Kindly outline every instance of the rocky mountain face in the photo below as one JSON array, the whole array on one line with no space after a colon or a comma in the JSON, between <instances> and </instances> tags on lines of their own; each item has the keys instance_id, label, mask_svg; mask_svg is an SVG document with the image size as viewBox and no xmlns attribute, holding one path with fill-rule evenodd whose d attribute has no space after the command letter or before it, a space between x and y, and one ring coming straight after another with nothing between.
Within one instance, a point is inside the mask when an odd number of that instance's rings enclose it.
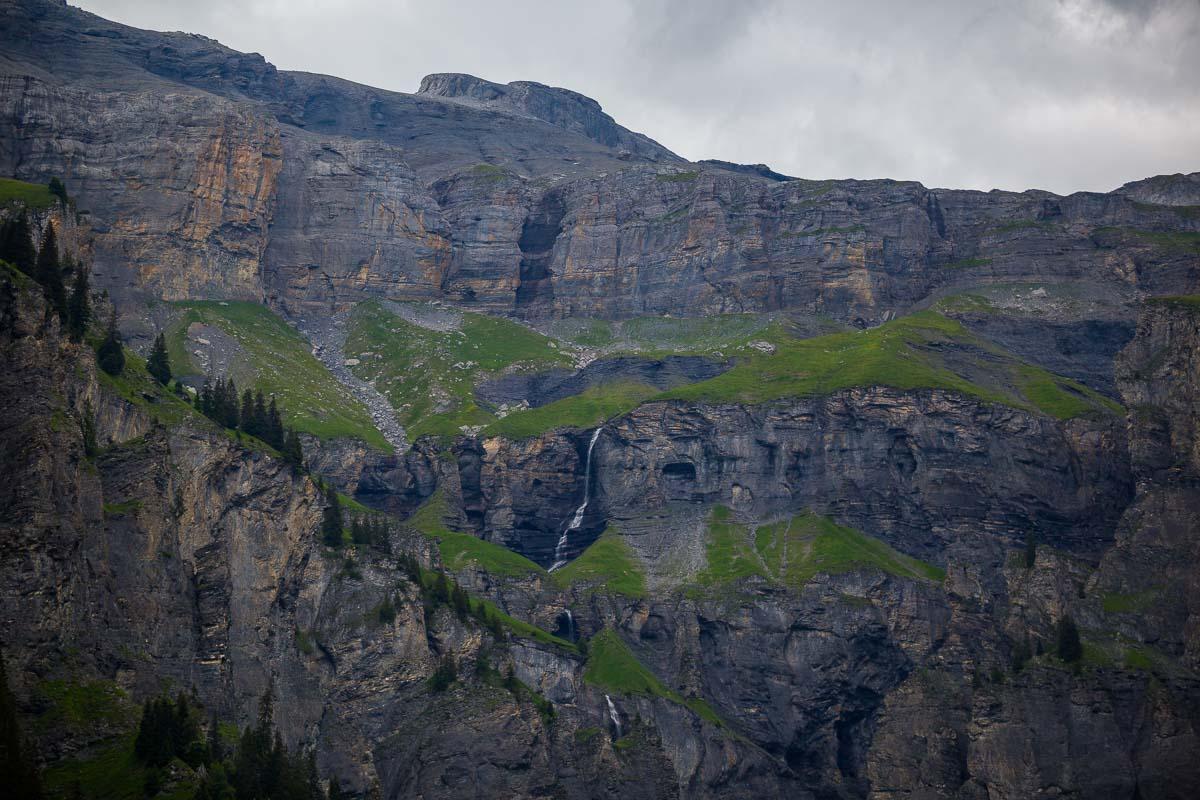
<instances>
[{"instance_id":1,"label":"rocky mountain face","mask_svg":"<svg viewBox=\"0 0 1200 800\"><path fill-rule=\"evenodd\" d=\"M1200 794L1200 446L1198 435L1200 226L1197 174L1154 177L1105 193L943 191L904 181L802 181L758 165L685 161L570 90L439 73L410 95L289 71L200 36L133 30L51 0L0 0L0 174L37 183L61 176L72 200L32 210L35 234L54 223L67 251L90 265L101 313L114 303L136 348L164 329L174 358L253 362L238 381L288 388L285 419L302 425L306 468L292 470L266 444L217 425L150 378L134 353L118 378L97 370L91 342L71 343L29 277L0 264L0 641L21 724L52 796L114 796L112 763L141 775L130 748L140 703L165 691L190 693L216 732L249 723L269 691L286 746L313 753L319 775L359 797L1191 798ZM372 519L386 527L385 542L331 542L321 531L331 489L342 490L346 521ZM163 795L188 796L199 775L179 761ZM1064 659L1062 628L1077 623L1082 656ZM330 434L329 405L366 403ZM470 594L465 606L438 594L439 573ZM397 419L433 432L407 438Z\"/></svg>"},{"instance_id":2,"label":"rocky mountain face","mask_svg":"<svg viewBox=\"0 0 1200 800\"><path fill-rule=\"evenodd\" d=\"M48 0L4 0L5 42L0 109L0 170L38 182L59 174L97 224L96 270L106 288L119 295L175 299L216 295L271 301L298 314L368 297L452 300L529 319L790 310L875 322L970 285L1055 279L1121 295L1181 293L1197 279L1193 246L1200 224L1186 209L1194 177L1166 177L1101 195L952 191L893 181L806 181L720 162L688 164L652 141L618 126L588 97L531 83L495 84L466 75L431 75L414 95L378 90L322 76L278 71L259 56L236 53L202 37L133 30Z\"/></svg>"}]
</instances>

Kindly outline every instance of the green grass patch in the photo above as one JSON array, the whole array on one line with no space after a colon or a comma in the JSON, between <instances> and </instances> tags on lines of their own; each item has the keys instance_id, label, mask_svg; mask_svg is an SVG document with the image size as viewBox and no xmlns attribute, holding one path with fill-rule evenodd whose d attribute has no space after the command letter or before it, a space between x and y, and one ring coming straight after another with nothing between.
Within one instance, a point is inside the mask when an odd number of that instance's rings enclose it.
<instances>
[{"instance_id":1,"label":"green grass patch","mask_svg":"<svg viewBox=\"0 0 1200 800\"><path fill-rule=\"evenodd\" d=\"M968 269L987 265L991 263L993 259L989 257L974 257L956 260L942 264L942 268L955 270L958 269Z\"/></svg>"},{"instance_id":2,"label":"green grass patch","mask_svg":"<svg viewBox=\"0 0 1200 800\"><path fill-rule=\"evenodd\" d=\"M577 743L584 744L590 742L602 734L602 730L598 727L594 726L589 726L583 728L577 729L574 734L574 738Z\"/></svg>"},{"instance_id":3,"label":"green grass patch","mask_svg":"<svg viewBox=\"0 0 1200 800\"><path fill-rule=\"evenodd\" d=\"M142 501L134 499L116 503L104 503L102 506L103 514L107 517L128 515L138 511L142 506Z\"/></svg>"},{"instance_id":4,"label":"green grass patch","mask_svg":"<svg viewBox=\"0 0 1200 800\"><path fill-rule=\"evenodd\" d=\"M575 644L552 634L541 628L502 612L492 601L471 597L470 604L473 612L485 609L499 618L502 624L518 637L557 647L578 654L578 649Z\"/></svg>"},{"instance_id":5,"label":"green grass patch","mask_svg":"<svg viewBox=\"0 0 1200 800\"><path fill-rule=\"evenodd\" d=\"M444 493L439 488L407 521L408 525L436 542L444 564L452 571L460 571L473 564L495 576L522 577L532 574L547 574L542 567L518 553L507 548L465 533L451 531L445 524L444 519L447 509Z\"/></svg>"},{"instance_id":6,"label":"green grass patch","mask_svg":"<svg viewBox=\"0 0 1200 800\"><path fill-rule=\"evenodd\" d=\"M655 180L659 182L672 183L691 182L696 180L700 174L698 171L679 171L681 172L658 173Z\"/></svg>"},{"instance_id":7,"label":"green grass patch","mask_svg":"<svg viewBox=\"0 0 1200 800\"><path fill-rule=\"evenodd\" d=\"M645 576L631 550L616 530L610 527L577 558L551 575L557 584L564 587L581 585L603 591L607 593L642 599L647 593Z\"/></svg>"},{"instance_id":8,"label":"green grass patch","mask_svg":"<svg viewBox=\"0 0 1200 800\"><path fill-rule=\"evenodd\" d=\"M1182 295L1178 296L1160 296L1147 299L1147 303L1179 308L1193 312L1200 312L1200 295Z\"/></svg>"},{"instance_id":9,"label":"green grass patch","mask_svg":"<svg viewBox=\"0 0 1200 800\"><path fill-rule=\"evenodd\" d=\"M982 340L956 321L927 310L868 330L833 334L807 339L794 339L775 326L768 337L777 348L774 354L756 353L732 369L712 379L672 389L653 398L720 403L762 403L784 398L827 394L852 387L887 386L903 390L926 388L941 389L983 400L1064 418L1082 413L1116 413L1120 406L1082 385L1020 361L989 342ZM949 353L958 356L952 366Z\"/></svg>"},{"instance_id":10,"label":"green grass patch","mask_svg":"<svg viewBox=\"0 0 1200 800\"><path fill-rule=\"evenodd\" d=\"M1184 231L1154 231L1134 228L1112 227L1101 227L1093 231L1093 238L1102 247L1112 247L1137 241L1168 252L1183 254L1200 254L1200 232Z\"/></svg>"},{"instance_id":11,"label":"green grass patch","mask_svg":"<svg viewBox=\"0 0 1200 800\"><path fill-rule=\"evenodd\" d=\"M1132 613L1137 613L1147 609L1154 604L1159 594L1157 590L1149 589L1134 593L1122 593L1110 592L1102 595L1102 605L1104 612L1109 614Z\"/></svg>"},{"instance_id":12,"label":"green grass patch","mask_svg":"<svg viewBox=\"0 0 1200 800\"><path fill-rule=\"evenodd\" d=\"M345 349L348 356L359 358L361 363L352 367L355 374L374 383L389 399L412 440L426 434L446 438L460 434L460 426L484 426L496 420L494 416L474 403L473 388L488 377L507 369L540 369L571 365L571 361L548 337L509 320L465 312L460 330L435 331L410 323L375 302L360 303L352 317Z\"/></svg>"},{"instance_id":13,"label":"green grass patch","mask_svg":"<svg viewBox=\"0 0 1200 800\"><path fill-rule=\"evenodd\" d=\"M755 530L754 545L772 578L794 588L803 588L817 573L836 574L866 569L875 569L897 577L941 583L946 575L943 569L898 552L882 541L845 526L838 525L828 518L808 512L781 522L760 526Z\"/></svg>"},{"instance_id":14,"label":"green grass patch","mask_svg":"<svg viewBox=\"0 0 1200 800\"><path fill-rule=\"evenodd\" d=\"M49 208L58 202L58 198L50 192L48 186L35 184L8 178L0 178L0 205L23 205L30 210L43 210Z\"/></svg>"},{"instance_id":15,"label":"green grass patch","mask_svg":"<svg viewBox=\"0 0 1200 800\"><path fill-rule=\"evenodd\" d=\"M593 428L613 417L627 412L660 391L654 387L634 382L616 382L593 386L581 393L535 408L513 412L489 425L482 433L486 436L502 436L509 439L527 438L558 428Z\"/></svg>"},{"instance_id":16,"label":"green grass patch","mask_svg":"<svg viewBox=\"0 0 1200 800\"><path fill-rule=\"evenodd\" d=\"M97 376L101 384L128 402L141 408L158 421L166 425L176 425L187 419L206 419L193 406L158 383L146 370L145 360L129 349L125 349L125 366L120 376L113 376L97 368Z\"/></svg>"},{"instance_id":17,"label":"green grass patch","mask_svg":"<svg viewBox=\"0 0 1200 800\"><path fill-rule=\"evenodd\" d=\"M708 703L699 698L685 698L677 692L666 687L633 653L614 630L607 627L588 641L588 658L584 674L584 681L610 693L625 695L640 695L661 697L690 709L699 716L713 724L724 727L724 721Z\"/></svg>"},{"instance_id":18,"label":"green grass patch","mask_svg":"<svg viewBox=\"0 0 1200 800\"><path fill-rule=\"evenodd\" d=\"M36 722L39 727L62 724L77 730L88 730L99 724L120 724L128 721L128 713L125 703L126 696L123 691L109 681L100 680L85 682L55 680L42 682L36 690L51 706Z\"/></svg>"},{"instance_id":19,"label":"green grass patch","mask_svg":"<svg viewBox=\"0 0 1200 800\"><path fill-rule=\"evenodd\" d=\"M492 164L484 163L474 165L469 172L475 178L488 183L494 183L503 181L509 176L508 172L503 168Z\"/></svg>"},{"instance_id":20,"label":"green grass patch","mask_svg":"<svg viewBox=\"0 0 1200 800\"><path fill-rule=\"evenodd\" d=\"M381 450L390 451L391 447L374 425L366 408L313 355L308 341L265 306L247 302L208 301L177 303L183 313L167 330L168 348L173 370L180 375L197 375L188 351L197 346L186 338L187 326L197 322L218 328L236 340L246 355L231 372L240 390L252 388L277 397L286 424L322 439L355 438Z\"/></svg>"},{"instance_id":21,"label":"green grass patch","mask_svg":"<svg viewBox=\"0 0 1200 800\"><path fill-rule=\"evenodd\" d=\"M614 333L613 324L605 320L588 318L569 318L562 320L558 320L551 324L550 329L551 334L554 338L584 347L595 348L603 347L610 344L614 341Z\"/></svg>"},{"instance_id":22,"label":"green grass patch","mask_svg":"<svg viewBox=\"0 0 1200 800\"><path fill-rule=\"evenodd\" d=\"M1154 660L1150 655L1145 648L1135 645L1126 647L1124 652L1123 661L1125 668L1148 671L1152 671L1155 666Z\"/></svg>"},{"instance_id":23,"label":"green grass patch","mask_svg":"<svg viewBox=\"0 0 1200 800\"><path fill-rule=\"evenodd\" d=\"M75 784L79 786L82 796L96 800L140 800L144 797L145 768L133 753L134 738L131 734L98 750L92 755L84 758L63 760L52 765L44 771L43 778L47 795L52 798L69 798L73 796Z\"/></svg>"},{"instance_id":24,"label":"green grass patch","mask_svg":"<svg viewBox=\"0 0 1200 800\"><path fill-rule=\"evenodd\" d=\"M748 526L733 521L731 512L723 506L715 506L712 511L709 520L706 541L706 568L696 575L695 581L699 586L710 587L739 582L753 576L767 579L767 575L752 545Z\"/></svg>"},{"instance_id":25,"label":"green grass patch","mask_svg":"<svg viewBox=\"0 0 1200 800\"><path fill-rule=\"evenodd\" d=\"M756 314L721 314L701 317L674 317L652 316L637 317L618 323L618 339L632 350L654 354L661 352L687 352L701 354L743 346L756 334L766 329L771 321L767 316Z\"/></svg>"}]
</instances>

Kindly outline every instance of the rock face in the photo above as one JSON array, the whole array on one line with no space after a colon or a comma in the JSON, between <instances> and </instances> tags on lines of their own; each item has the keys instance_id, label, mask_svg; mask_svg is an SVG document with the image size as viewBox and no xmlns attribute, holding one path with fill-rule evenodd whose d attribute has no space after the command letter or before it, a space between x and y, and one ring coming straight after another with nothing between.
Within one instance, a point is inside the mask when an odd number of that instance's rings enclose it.
<instances>
[{"instance_id":1,"label":"rock face","mask_svg":"<svg viewBox=\"0 0 1200 800\"><path fill-rule=\"evenodd\" d=\"M131 370L119 381L98 374L89 347L67 341L31 281L0 266L0 637L21 720L43 768L94 758L131 731L136 705L168 685L194 691L207 714L244 724L270 686L286 744L314 749L319 771L361 797L861 798L1200 797L1200 459L1197 297L1200 284L1196 176L1159 176L1104 194L957 192L892 181L803 181L757 166L685 161L616 123L592 100L559 88L434 74L412 96L276 68L202 37L132 30L50 0L0 0L0 172L36 181L63 176L80 215L57 217L70 251L94 263L94 282L128 312L155 300L208 297L265 300L297 318L327 359L342 354L324 323L361 298L430 299L531 320L752 311L866 326L933 302L977 333L1123 401L1127 414L1098 410L1066 421L941 390L862 387L764 403L649 402L590 431L562 428L519 441L465 436L382 455L354 441L305 442L311 473L396 518L386 547L324 547L318 534L325 500L315 481L221 430ZM569 372L511 373L476 388L480 404L535 406L626 380L664 389L725 371L724 358L619 356ZM795 542L817 565L802 582L773 574L757 538L764 525L810 511L855 529L877 559L923 558L925 570L908 571ZM396 564L404 552L516 618L494 626L455 610ZM547 570L576 511L562 555L574 560L605 530L621 547L613 580ZM747 535L741 574L717 581L709 519L718 504ZM57 706L61 687L101 688L117 709L81 723ZM1084 659L1073 667L1056 657L1058 626L1070 615L1082 630ZM429 678L446 658L458 664L458 681L435 692ZM537 564L442 530L442 526L509 547Z\"/></svg>"},{"instance_id":2,"label":"rock face","mask_svg":"<svg viewBox=\"0 0 1200 800\"><path fill-rule=\"evenodd\" d=\"M573 541L570 553L581 552L599 531L599 518L627 521L658 513L675 504L725 504L754 518L772 518L812 507L922 557L938 561L942 552L992 535L1019 541L1028 531L1062 549L1095 557L1112 543L1112 528L1132 496L1123 425L1119 419L1058 421L1017 410L983 404L937 391L910 393L874 389L849 391L824 398L757 407L692 405L679 402L647 404L605 426L594 447L588 524ZM478 481L481 505L487 509L478 534L502 542L549 567L561 525L581 502L587 436L558 431L518 443L497 439L484 442Z\"/></svg>"},{"instance_id":3,"label":"rock face","mask_svg":"<svg viewBox=\"0 0 1200 800\"><path fill-rule=\"evenodd\" d=\"M661 161L683 161L679 157L647 137L624 129L605 113L595 100L569 90L527 81L519 81L501 85L465 74L443 73L425 76L421 81L418 94L453 100L468 106L497 110L533 118L584 136L605 146L618 150L619 156L642 155Z\"/></svg>"},{"instance_id":4,"label":"rock face","mask_svg":"<svg viewBox=\"0 0 1200 800\"><path fill-rule=\"evenodd\" d=\"M1195 175L1151 179L1104 195L933 190L905 181L793 181L768 169L713 162L689 164L646 137L620 127L586 96L533 83L498 84L459 74L430 75L415 95L382 91L323 76L278 71L256 54L240 54L202 37L133 30L48 0L4 0L5 54L0 76L0 171L40 182L59 174L96 225L96 280L121 300L227 297L264 298L295 314L326 314L330 306L368 297L449 300L530 319L785 310L874 323L947 294L996 283L1047 282L1138 294L1184 294L1198 279L1193 240L1200 223L1178 206L1194 202Z\"/></svg>"}]
</instances>

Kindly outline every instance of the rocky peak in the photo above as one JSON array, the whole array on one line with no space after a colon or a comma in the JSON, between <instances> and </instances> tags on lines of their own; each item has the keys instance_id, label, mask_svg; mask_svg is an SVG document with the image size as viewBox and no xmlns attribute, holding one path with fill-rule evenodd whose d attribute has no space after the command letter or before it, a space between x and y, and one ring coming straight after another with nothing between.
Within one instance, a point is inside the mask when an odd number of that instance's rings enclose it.
<instances>
[{"instance_id":1,"label":"rocky peak","mask_svg":"<svg viewBox=\"0 0 1200 800\"><path fill-rule=\"evenodd\" d=\"M1160 175L1124 184L1116 192L1136 201L1160 205L1177 206L1200 205L1200 171L1187 174Z\"/></svg>"},{"instance_id":2,"label":"rocky peak","mask_svg":"<svg viewBox=\"0 0 1200 800\"><path fill-rule=\"evenodd\" d=\"M536 119L583 136L602 144L655 160L682 161L679 157L648 137L631 131L617 124L594 99L573 91L529 81L517 81L506 84L499 84L464 73L434 73L423 78L417 94L441 98L465 105Z\"/></svg>"}]
</instances>

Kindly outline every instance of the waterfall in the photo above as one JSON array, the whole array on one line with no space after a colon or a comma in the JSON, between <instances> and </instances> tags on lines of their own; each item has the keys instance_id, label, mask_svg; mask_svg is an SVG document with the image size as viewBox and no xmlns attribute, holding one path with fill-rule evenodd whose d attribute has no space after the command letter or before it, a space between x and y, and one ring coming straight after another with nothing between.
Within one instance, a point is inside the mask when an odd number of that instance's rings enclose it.
<instances>
[{"instance_id":1,"label":"waterfall","mask_svg":"<svg viewBox=\"0 0 1200 800\"><path fill-rule=\"evenodd\" d=\"M563 554L568 543L570 533L582 525L584 514L588 505L590 493L590 483L592 451L603 428L599 427L593 432L587 449L585 465L585 478L583 502L575 511L571 519L564 529L557 543L554 556L554 562L549 571L553 571L565 565Z\"/></svg>"},{"instance_id":2,"label":"waterfall","mask_svg":"<svg viewBox=\"0 0 1200 800\"><path fill-rule=\"evenodd\" d=\"M573 642L576 640L575 631L575 624L573 619L573 615L570 609L565 609L565 612L567 620L567 626L568 640Z\"/></svg>"},{"instance_id":3,"label":"waterfall","mask_svg":"<svg viewBox=\"0 0 1200 800\"><path fill-rule=\"evenodd\" d=\"M622 738L623 734L619 714L614 704L609 695L605 694L605 698L607 703L609 717L614 726L616 734L614 741Z\"/></svg>"}]
</instances>

